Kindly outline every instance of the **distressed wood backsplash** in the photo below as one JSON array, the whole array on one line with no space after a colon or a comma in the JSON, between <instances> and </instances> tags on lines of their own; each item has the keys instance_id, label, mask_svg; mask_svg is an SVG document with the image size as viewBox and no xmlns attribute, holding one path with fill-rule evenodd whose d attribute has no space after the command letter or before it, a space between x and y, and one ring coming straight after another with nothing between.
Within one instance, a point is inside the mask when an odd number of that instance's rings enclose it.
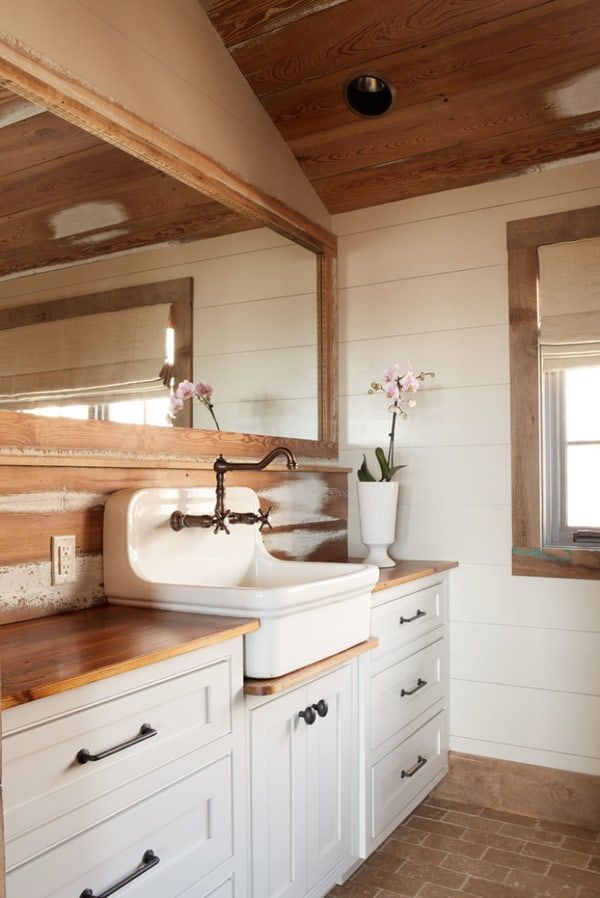
<instances>
[{"instance_id":1,"label":"distressed wood backsplash","mask_svg":"<svg viewBox=\"0 0 600 898\"><path fill-rule=\"evenodd\" d=\"M213 470L121 467L94 467L3 465L0 469L0 624L87 607L106 602L103 586L102 539L104 508L108 495L120 488L214 486ZM262 509L272 506L273 530L264 535L269 551L280 558L310 560L340 560L347 556L347 478L344 470L310 470L294 472L277 470L231 473L226 480L230 486L250 486L258 492ZM50 575L50 536L75 534L77 547L76 583L52 587Z\"/></svg>"}]
</instances>

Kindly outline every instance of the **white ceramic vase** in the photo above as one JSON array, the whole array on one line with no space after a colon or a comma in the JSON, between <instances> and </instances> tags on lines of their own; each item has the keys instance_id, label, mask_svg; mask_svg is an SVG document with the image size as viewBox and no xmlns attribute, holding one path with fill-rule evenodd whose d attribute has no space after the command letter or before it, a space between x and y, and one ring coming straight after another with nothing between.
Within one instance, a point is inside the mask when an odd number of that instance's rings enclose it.
<instances>
[{"instance_id":1,"label":"white ceramic vase","mask_svg":"<svg viewBox=\"0 0 600 898\"><path fill-rule=\"evenodd\" d=\"M388 553L389 547L394 543L395 539L399 484L395 482L358 482L358 500L361 534L362 542L368 547L368 554L364 562L383 568L392 567L396 563Z\"/></svg>"}]
</instances>

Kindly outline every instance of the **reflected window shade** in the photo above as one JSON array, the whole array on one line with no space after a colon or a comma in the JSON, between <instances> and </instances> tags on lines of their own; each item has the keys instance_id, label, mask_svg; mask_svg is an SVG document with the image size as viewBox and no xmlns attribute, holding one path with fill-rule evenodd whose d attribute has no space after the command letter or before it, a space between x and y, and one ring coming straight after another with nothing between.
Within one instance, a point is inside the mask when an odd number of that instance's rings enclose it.
<instances>
[{"instance_id":1,"label":"reflected window shade","mask_svg":"<svg viewBox=\"0 0 600 898\"><path fill-rule=\"evenodd\" d=\"M541 349L542 371L546 373L570 369L596 366L600 366L600 342L595 343L551 345L542 345Z\"/></svg>"},{"instance_id":2,"label":"reflected window shade","mask_svg":"<svg viewBox=\"0 0 600 898\"><path fill-rule=\"evenodd\" d=\"M170 315L170 303L91 315L0 331L0 408L7 410L25 410L32 406L78 404L95 404L133 398L147 398L168 392L159 375L165 360L165 337Z\"/></svg>"}]
</instances>

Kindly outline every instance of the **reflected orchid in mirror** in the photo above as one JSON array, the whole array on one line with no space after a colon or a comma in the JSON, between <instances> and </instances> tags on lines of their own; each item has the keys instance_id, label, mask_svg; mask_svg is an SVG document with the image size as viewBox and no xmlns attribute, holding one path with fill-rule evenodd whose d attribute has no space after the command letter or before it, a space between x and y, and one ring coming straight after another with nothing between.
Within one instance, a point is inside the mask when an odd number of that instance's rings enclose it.
<instances>
[{"instance_id":1,"label":"reflected orchid in mirror","mask_svg":"<svg viewBox=\"0 0 600 898\"><path fill-rule=\"evenodd\" d=\"M392 420L387 457L382 448L378 447L375 452L381 471L380 481L390 481L395 473L404 466L394 466L394 448L396 421L399 414L403 419L408 419L408 411L416 406L416 401L413 397L427 377L435 378L435 372L422 372L415 374L409 361L405 373L400 374L400 364L395 364L385 370L381 382L373 382L368 390L369 394L380 392L393 401L389 409L392 415ZM364 482L373 482L377 479L372 474L367 465L366 456L363 456L363 462L358 471L358 480Z\"/></svg>"},{"instance_id":2,"label":"reflected orchid in mirror","mask_svg":"<svg viewBox=\"0 0 600 898\"><path fill-rule=\"evenodd\" d=\"M205 381L201 380L194 384L190 381L186 379L180 383L170 396L168 416L173 421L179 412L183 409L185 402L195 396L199 401L203 405L207 408L213 419L217 430L221 431L215 413L212 399L214 391L212 386Z\"/></svg>"}]
</instances>

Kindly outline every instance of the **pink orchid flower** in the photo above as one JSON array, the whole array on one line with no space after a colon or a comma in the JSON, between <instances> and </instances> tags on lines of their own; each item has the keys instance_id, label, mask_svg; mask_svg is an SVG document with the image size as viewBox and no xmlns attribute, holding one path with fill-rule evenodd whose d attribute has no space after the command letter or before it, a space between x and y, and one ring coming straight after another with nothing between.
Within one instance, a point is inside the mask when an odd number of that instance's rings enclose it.
<instances>
[{"instance_id":1,"label":"pink orchid flower","mask_svg":"<svg viewBox=\"0 0 600 898\"><path fill-rule=\"evenodd\" d=\"M175 395L178 399L185 400L189 399L194 395L195 389L194 385L190 381L186 379L181 382L175 391Z\"/></svg>"},{"instance_id":2,"label":"pink orchid flower","mask_svg":"<svg viewBox=\"0 0 600 898\"><path fill-rule=\"evenodd\" d=\"M169 400L169 414L173 419L184 406L184 400L173 393Z\"/></svg>"},{"instance_id":3,"label":"pink orchid flower","mask_svg":"<svg viewBox=\"0 0 600 898\"><path fill-rule=\"evenodd\" d=\"M384 381L383 388L385 395L389 398L393 400L397 400L400 395L400 391L396 380L389 381Z\"/></svg>"},{"instance_id":4,"label":"pink orchid flower","mask_svg":"<svg viewBox=\"0 0 600 898\"><path fill-rule=\"evenodd\" d=\"M410 367L406 374L402 377L400 381L400 385L401 389L405 392L416 392L420 387L419 381L412 371Z\"/></svg>"},{"instance_id":5,"label":"pink orchid flower","mask_svg":"<svg viewBox=\"0 0 600 898\"><path fill-rule=\"evenodd\" d=\"M398 374L399 368L399 364L395 364L387 369L386 370L383 377L383 383L386 384L396 380Z\"/></svg>"},{"instance_id":6,"label":"pink orchid flower","mask_svg":"<svg viewBox=\"0 0 600 898\"><path fill-rule=\"evenodd\" d=\"M194 389L195 394L197 395L199 399L204 400L210 399L214 391L211 385L201 380L196 385Z\"/></svg>"}]
</instances>

